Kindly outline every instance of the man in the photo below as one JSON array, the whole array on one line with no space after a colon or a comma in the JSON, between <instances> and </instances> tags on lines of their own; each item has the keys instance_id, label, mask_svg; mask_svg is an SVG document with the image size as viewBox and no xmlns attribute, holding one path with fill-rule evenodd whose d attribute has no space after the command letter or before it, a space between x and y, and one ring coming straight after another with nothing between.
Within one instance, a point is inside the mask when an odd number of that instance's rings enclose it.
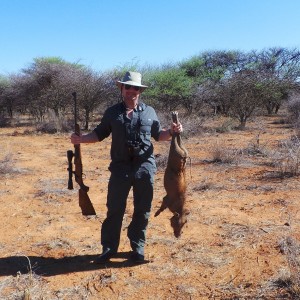
<instances>
[{"instance_id":1,"label":"man","mask_svg":"<svg viewBox=\"0 0 300 300\"><path fill-rule=\"evenodd\" d=\"M138 263L144 262L144 249L146 237L146 229L148 224L153 196L154 175L156 171L155 159L153 153L153 146L151 142L151 136L157 141L166 141L170 140L173 132L182 132L182 124L171 123L171 128L167 130L162 129L154 109L139 101L140 94L148 87L141 84L141 74L136 72L126 72L122 81L117 81L116 83L120 90L123 101L116 104L107 109L104 114L99 125L91 132L85 135L78 136L72 133L71 140L72 144L87 143L92 143L101 141L112 134L111 152L111 162L109 168L111 174L108 185L107 204L107 215L102 225L101 232L101 242L103 249L102 254L96 259L95 263L105 263L116 254L119 246L122 222L125 211L127 199L131 187L133 188L134 210L131 222L128 228L127 235L129 239L132 250L131 258L133 262Z\"/></svg>"}]
</instances>

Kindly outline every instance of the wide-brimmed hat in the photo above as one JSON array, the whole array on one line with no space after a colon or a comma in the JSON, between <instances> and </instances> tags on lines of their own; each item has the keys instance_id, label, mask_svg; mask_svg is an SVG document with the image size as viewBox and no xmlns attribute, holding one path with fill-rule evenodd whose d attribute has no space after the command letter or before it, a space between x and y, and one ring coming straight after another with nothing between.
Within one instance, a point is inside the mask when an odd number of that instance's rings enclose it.
<instances>
[{"instance_id":1,"label":"wide-brimmed hat","mask_svg":"<svg viewBox=\"0 0 300 300\"><path fill-rule=\"evenodd\" d=\"M136 72L128 71L124 76L122 81L117 81L116 84L121 90L122 84L126 84L134 86L139 86L141 91L141 92L145 90L148 86L144 85L141 84L142 75L140 73Z\"/></svg>"}]
</instances>

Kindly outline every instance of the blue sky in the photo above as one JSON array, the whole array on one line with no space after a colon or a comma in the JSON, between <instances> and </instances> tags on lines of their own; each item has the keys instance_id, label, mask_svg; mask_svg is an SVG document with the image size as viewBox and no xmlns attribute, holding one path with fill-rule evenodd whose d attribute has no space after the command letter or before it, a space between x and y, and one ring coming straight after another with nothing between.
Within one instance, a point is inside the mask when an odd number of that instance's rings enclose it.
<instances>
[{"instance_id":1,"label":"blue sky","mask_svg":"<svg viewBox=\"0 0 300 300\"><path fill-rule=\"evenodd\" d=\"M37 0L0 0L0 73L5 75L18 72L27 67L38 57L58 56L69 62L79 62L97 71L103 71L133 63L156 65L181 61L208 50L239 50L243 51L260 50L270 47L280 46L290 48L300 48L300 0L148 0Z\"/></svg>"}]
</instances>

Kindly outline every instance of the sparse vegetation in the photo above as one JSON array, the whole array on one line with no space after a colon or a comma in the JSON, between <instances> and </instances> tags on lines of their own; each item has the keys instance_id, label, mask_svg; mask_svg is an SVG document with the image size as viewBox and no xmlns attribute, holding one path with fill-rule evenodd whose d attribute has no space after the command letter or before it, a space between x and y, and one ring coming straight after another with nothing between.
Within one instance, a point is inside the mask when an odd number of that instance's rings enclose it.
<instances>
[{"instance_id":1,"label":"sparse vegetation","mask_svg":"<svg viewBox=\"0 0 300 300\"><path fill-rule=\"evenodd\" d=\"M221 133L225 133L229 132L235 128L235 126L234 121L230 118L228 119L226 119L221 125L216 128L216 132Z\"/></svg>"},{"instance_id":2,"label":"sparse vegetation","mask_svg":"<svg viewBox=\"0 0 300 300\"><path fill-rule=\"evenodd\" d=\"M147 66L129 65L104 72L96 72L85 66L68 62L59 57L43 57L35 58L30 66L24 69L18 74L0 77L0 122L0 126L13 126L13 120L19 115L26 115L39 123L38 130L49 133L65 131L69 129L68 120L73 118L73 104L70 94L76 90L78 97L78 113L83 126L86 131L95 120L94 116L119 99L119 94L115 86L115 80L123 75L124 70L130 68L143 73L144 82L151 88L145 90L142 96L145 102L153 106L157 112L166 113L177 109L184 115L188 115L196 124L187 131L191 134L197 134L199 129L199 119L206 119L213 115L231 118L239 123L237 128L244 130L250 118L256 115L262 115L265 109L269 115L278 113L279 108L288 103L293 116L297 118L293 109L297 106L295 99L299 98L300 53L299 49L290 49L278 47L248 52L236 51L207 51L181 62L159 66ZM232 129L229 122L216 129L220 132ZM54 113L56 120L46 118L49 111ZM60 117L64 115L64 123Z\"/></svg>"},{"instance_id":3,"label":"sparse vegetation","mask_svg":"<svg viewBox=\"0 0 300 300\"><path fill-rule=\"evenodd\" d=\"M216 143L212 148L211 152L212 158L211 162L215 163L234 164L238 164L241 159L242 151L239 149L235 149L227 147L220 143Z\"/></svg>"},{"instance_id":4,"label":"sparse vegetation","mask_svg":"<svg viewBox=\"0 0 300 300\"><path fill-rule=\"evenodd\" d=\"M261 137L262 131L260 130L257 134L243 151L243 153L248 155L253 156L259 157L259 156L263 157L267 157L269 154L269 152L266 144L262 144L261 141Z\"/></svg>"},{"instance_id":5,"label":"sparse vegetation","mask_svg":"<svg viewBox=\"0 0 300 300\"><path fill-rule=\"evenodd\" d=\"M276 284L282 287L289 292L293 299L297 299L300 298L300 257L299 259L300 251L300 243L293 238L289 236L280 241L279 246L280 252L285 255L288 263L288 271L284 274L278 279L276 280Z\"/></svg>"},{"instance_id":6,"label":"sparse vegetation","mask_svg":"<svg viewBox=\"0 0 300 300\"><path fill-rule=\"evenodd\" d=\"M274 175L277 174L277 176L281 178L294 176L298 176L300 171L300 141L298 137L294 137L294 138L280 142L277 148L271 155L271 160L273 165L276 169Z\"/></svg>"},{"instance_id":7,"label":"sparse vegetation","mask_svg":"<svg viewBox=\"0 0 300 300\"><path fill-rule=\"evenodd\" d=\"M290 242L283 238L289 234L294 234L298 227L297 205L295 193L299 190L296 177L279 176L261 181L257 175L267 171L278 172L278 162L285 157L295 157L299 146L297 137L279 139L275 133L285 131L286 138L290 132L290 128L278 128L272 121L260 126L255 122L253 131L214 133L215 124L209 119L210 128L202 126L203 132L186 137L185 144L188 148L192 161L190 183L188 189L188 203L190 214L181 239L174 238L169 221L170 215L166 211L163 218L153 218L149 224L149 235L146 248L146 257L150 263L135 267L128 263L128 242L124 233L130 222L133 199L129 198L119 257L112 260L111 264L102 267L93 265L92 261L100 251L99 238L99 224L105 216L105 193L109 176L103 164L108 164L108 155L103 155L103 151L109 152L109 140L100 144L102 154L99 158L99 146L83 148L87 180L91 180L90 189L91 198L97 209L97 218L83 218L78 208L77 190L68 191L65 151L70 146L64 133L53 136L37 135L16 134L14 128L7 128L7 141L10 145L10 153L19 153L16 159L9 157L5 160L32 169L27 173L10 173L17 175L5 177L1 194L5 196L1 210L4 216L0 221L0 231L3 240L0 245L0 299L82 299L95 300L101 295L105 299L131 299L138 292L144 295L144 299L152 299L146 291L150 289L154 298L163 298L253 299L298 299L298 287L297 266L298 245L295 238ZM168 153L169 143L155 144L158 172L156 176L154 207L158 205L165 194L163 188L163 175ZM27 257L20 258L16 249L26 252ZM294 210L295 222L291 222L290 210ZM15 167L11 165L7 168L12 172ZM47 165L40 164L47 157ZM291 160L293 165L297 167L296 160ZM33 128L25 127L31 133ZM285 241L278 246L278 240ZM101 161L95 163L95 157Z\"/></svg>"},{"instance_id":8,"label":"sparse vegetation","mask_svg":"<svg viewBox=\"0 0 300 300\"><path fill-rule=\"evenodd\" d=\"M117 101L119 96L114 85L115 78L120 77L123 69L99 74L76 64L70 64L59 59L38 59L20 74L16 74L0 85L0 119L1 133L11 150L6 153L3 149L0 161L1 192L0 245L0 299L52 299L134 299L138 293L140 299L298 299L300 294L298 233L300 224L298 211L300 146L298 130L299 62L300 54L297 49L272 48L260 52L218 51L206 52L179 64L145 69L145 83L154 88L151 92L142 95L145 102L155 106L164 127L170 126L170 110L178 109L184 128L183 137L193 164L187 173L189 217L181 239L174 238L170 224L170 216L166 210L162 218L151 218L146 248L147 264L136 266L128 262L130 246L125 233L132 214L132 197L128 200L118 256L105 266L99 266L92 263L101 250L99 239L99 224L105 218L110 140L82 149L91 198L97 209L97 216L93 218L82 217L78 207L77 190L67 191L67 168L66 149L70 148L69 137L64 134L73 128L73 105L70 94L75 88L78 92L80 125L86 129L100 118L105 107ZM163 175L168 156L169 143L155 144L157 168L153 206L157 207L165 193L163 186ZM279 117L273 118L285 104L288 108ZM25 168L31 172L18 172L16 166ZM19 250L26 254L20 262ZM236 131L237 127L247 130Z\"/></svg>"},{"instance_id":9,"label":"sparse vegetation","mask_svg":"<svg viewBox=\"0 0 300 300\"><path fill-rule=\"evenodd\" d=\"M11 174L16 172L15 163L13 159L13 157L12 153L6 153L2 159L0 159L0 176L2 175L6 175Z\"/></svg>"}]
</instances>

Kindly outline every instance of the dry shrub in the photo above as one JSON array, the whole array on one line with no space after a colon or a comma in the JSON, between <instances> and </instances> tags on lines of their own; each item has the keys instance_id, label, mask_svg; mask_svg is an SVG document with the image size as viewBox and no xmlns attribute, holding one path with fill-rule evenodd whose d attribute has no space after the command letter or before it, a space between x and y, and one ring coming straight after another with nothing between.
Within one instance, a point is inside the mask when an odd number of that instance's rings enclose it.
<instances>
[{"instance_id":1,"label":"dry shrub","mask_svg":"<svg viewBox=\"0 0 300 300\"><path fill-rule=\"evenodd\" d=\"M243 151L243 153L249 155L254 156L267 157L269 154L269 152L266 146L266 144L262 144L260 138L262 131L259 131L257 135L252 139L248 145Z\"/></svg>"},{"instance_id":2,"label":"dry shrub","mask_svg":"<svg viewBox=\"0 0 300 300\"><path fill-rule=\"evenodd\" d=\"M19 271L15 276L9 276L0 282L0 299L17 299L28 300L41 299L45 300L56 299L72 299L76 300L89 299L91 295L95 294L96 295L100 293L103 288L108 287L118 279L114 273L109 269L98 271L82 281L80 285L75 285L71 287L63 288L53 291L49 289L48 281L41 276L35 274L34 269L39 266L32 266L29 257L25 256L23 257L27 260L26 264L28 273L24 274Z\"/></svg>"},{"instance_id":3,"label":"dry shrub","mask_svg":"<svg viewBox=\"0 0 300 300\"><path fill-rule=\"evenodd\" d=\"M288 120L294 128L298 137L300 137L300 94L298 93L292 93L287 103L288 116Z\"/></svg>"},{"instance_id":4,"label":"dry shrub","mask_svg":"<svg viewBox=\"0 0 300 300\"><path fill-rule=\"evenodd\" d=\"M231 131L232 130L236 127L235 123L233 119L226 119L220 126L216 128L216 132L221 133L226 133Z\"/></svg>"},{"instance_id":5,"label":"dry shrub","mask_svg":"<svg viewBox=\"0 0 300 300\"><path fill-rule=\"evenodd\" d=\"M300 141L298 137L293 137L292 139L280 142L278 147L271 155L271 160L272 164L276 169L276 173L278 177L282 178L287 177L291 177L299 175L300 169Z\"/></svg>"},{"instance_id":6,"label":"dry shrub","mask_svg":"<svg viewBox=\"0 0 300 300\"><path fill-rule=\"evenodd\" d=\"M223 186L215 183L209 178L207 177L205 178L199 182L195 182L195 183L191 185L191 190L195 192L202 192L210 190L219 190L223 189Z\"/></svg>"},{"instance_id":7,"label":"dry shrub","mask_svg":"<svg viewBox=\"0 0 300 300\"><path fill-rule=\"evenodd\" d=\"M277 285L287 288L291 294L296 298L293 299L300 299L300 245L297 241L290 237L287 237L279 243L280 252L286 256L289 269L289 274L285 274L282 278L280 278L276 281Z\"/></svg>"},{"instance_id":8,"label":"dry shrub","mask_svg":"<svg viewBox=\"0 0 300 300\"><path fill-rule=\"evenodd\" d=\"M179 120L183 126L183 131L182 135L184 138L188 138L194 136L199 135L204 132L204 124L206 120L205 116L201 116L185 114L179 112L178 116ZM172 112L166 112L158 111L157 114L161 124L163 128L169 128L172 122L171 113Z\"/></svg>"},{"instance_id":9,"label":"dry shrub","mask_svg":"<svg viewBox=\"0 0 300 300\"><path fill-rule=\"evenodd\" d=\"M203 116L194 116L196 115L190 116L192 115L187 115L182 117L181 122L183 126L183 137L189 138L190 137L198 136L200 135L205 131L204 124L206 120Z\"/></svg>"},{"instance_id":10,"label":"dry shrub","mask_svg":"<svg viewBox=\"0 0 300 300\"><path fill-rule=\"evenodd\" d=\"M44 120L36 125L36 128L37 132L53 134L55 133L68 132L74 127L74 124L70 124L72 123L64 117L66 116L58 116L52 111L48 111L47 115Z\"/></svg>"},{"instance_id":11,"label":"dry shrub","mask_svg":"<svg viewBox=\"0 0 300 300\"><path fill-rule=\"evenodd\" d=\"M219 143L216 143L212 148L211 153L212 157L212 161L211 162L215 163L234 164L238 164L240 160L242 153L242 151L238 149L235 149L229 148Z\"/></svg>"},{"instance_id":12,"label":"dry shrub","mask_svg":"<svg viewBox=\"0 0 300 300\"><path fill-rule=\"evenodd\" d=\"M196 192L204 191L208 190L213 189L214 185L212 182L200 182L200 183L196 185L191 189Z\"/></svg>"},{"instance_id":13,"label":"dry shrub","mask_svg":"<svg viewBox=\"0 0 300 300\"><path fill-rule=\"evenodd\" d=\"M14 173L16 171L12 153L8 153L4 155L4 156L0 161L0 175L3 174L3 175L8 174Z\"/></svg>"},{"instance_id":14,"label":"dry shrub","mask_svg":"<svg viewBox=\"0 0 300 300\"><path fill-rule=\"evenodd\" d=\"M33 272L30 260L27 256L23 257L27 259L28 265L27 269L28 273L23 275L20 271L14 276L10 276L0 283L0 299L22 299L26 300L35 299L50 299L48 298L44 298L46 295L46 284L44 280Z\"/></svg>"},{"instance_id":15,"label":"dry shrub","mask_svg":"<svg viewBox=\"0 0 300 300\"><path fill-rule=\"evenodd\" d=\"M291 95L287 103L287 109L289 114L289 118L297 127L297 123L299 126L300 114L300 95L295 93Z\"/></svg>"}]
</instances>

